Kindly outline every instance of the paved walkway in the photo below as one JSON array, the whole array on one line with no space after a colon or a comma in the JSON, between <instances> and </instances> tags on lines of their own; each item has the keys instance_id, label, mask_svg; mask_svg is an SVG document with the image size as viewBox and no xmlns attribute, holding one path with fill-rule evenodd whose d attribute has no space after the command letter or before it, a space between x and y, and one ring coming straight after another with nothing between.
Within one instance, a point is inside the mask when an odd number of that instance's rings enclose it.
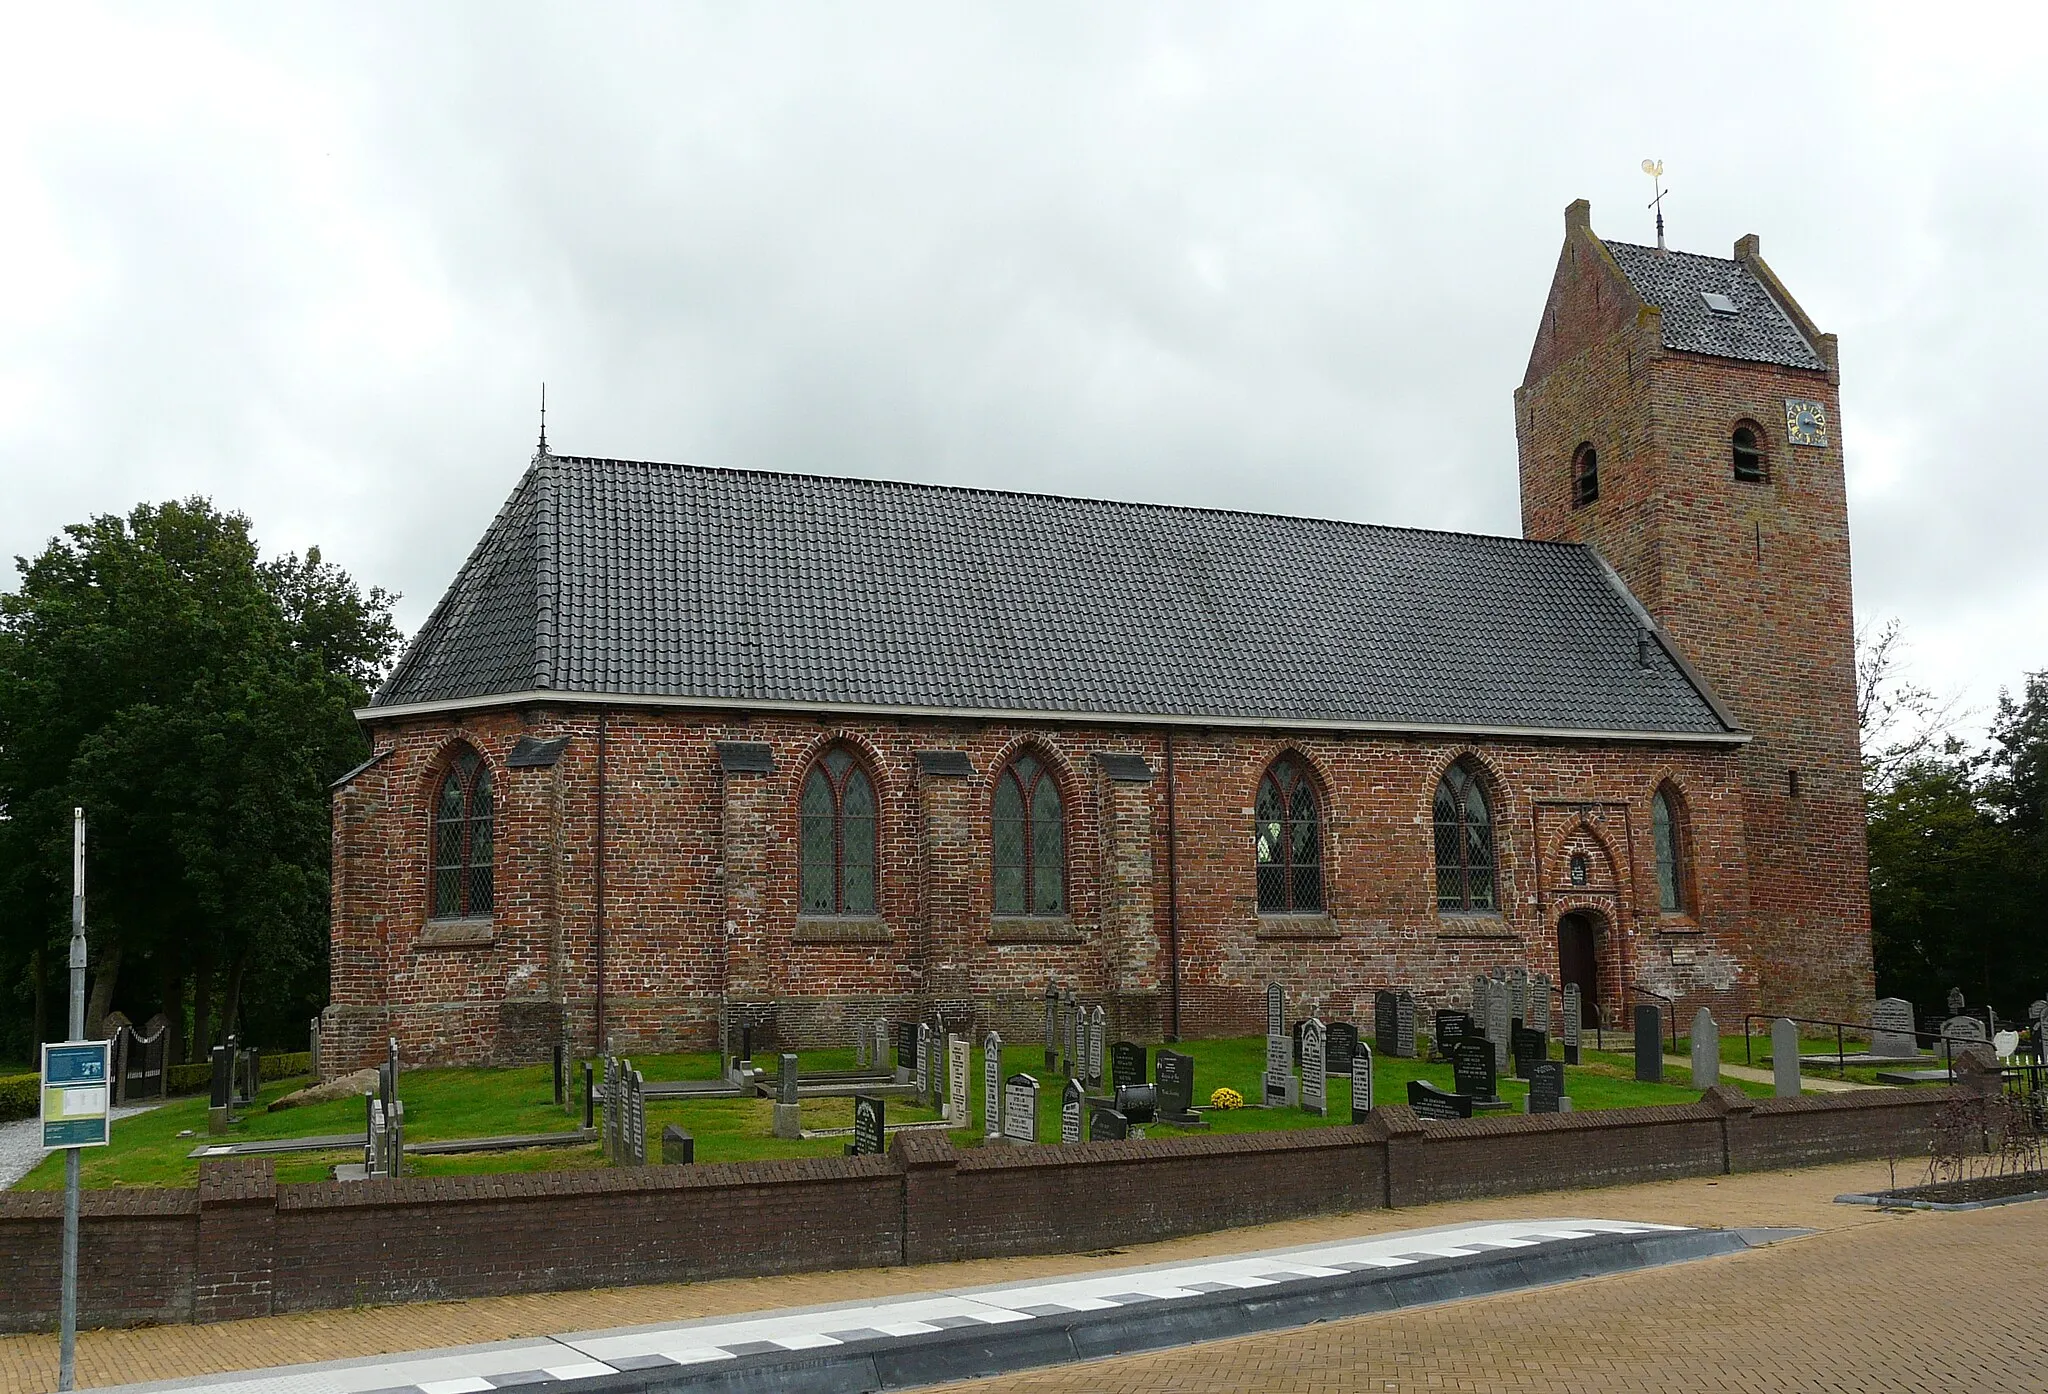
<instances>
[{"instance_id":1,"label":"paved walkway","mask_svg":"<svg viewBox=\"0 0 2048 1394\"><path fill-rule=\"evenodd\" d=\"M1822 1093L1831 1093L1894 1087L1806 1074L1801 1077L1801 1089ZM1766 1084L1775 1084L1775 1075L1769 1070L1723 1062L1720 1067L1721 1076ZM1666 1055L1664 1059L1667 1078L1678 1081L1690 1081L1691 1063L1689 1057Z\"/></svg>"},{"instance_id":2,"label":"paved walkway","mask_svg":"<svg viewBox=\"0 0 2048 1394\"><path fill-rule=\"evenodd\" d=\"M1091 1255L1070 1255L322 1312L222 1324L83 1333L79 1383L87 1387L270 1367L280 1360L333 1361L456 1345L854 1301L1350 1239L1477 1220L1567 1215L1681 1225L1807 1227L1820 1233L1749 1254L1553 1288L982 1382L985 1389L1581 1389L1844 1389L1866 1394L1912 1389L2048 1388L2048 1344L2036 1339L2028 1296L2048 1239L2048 1201L1970 1213L1889 1215L1831 1203L1835 1194L1883 1189L1890 1173L1880 1162L1507 1198L1289 1222ZM54 1388L54 1336L0 1336L0 1391L40 1391ZM1918 1166L1901 1164L1899 1180L1917 1178Z\"/></svg>"}]
</instances>

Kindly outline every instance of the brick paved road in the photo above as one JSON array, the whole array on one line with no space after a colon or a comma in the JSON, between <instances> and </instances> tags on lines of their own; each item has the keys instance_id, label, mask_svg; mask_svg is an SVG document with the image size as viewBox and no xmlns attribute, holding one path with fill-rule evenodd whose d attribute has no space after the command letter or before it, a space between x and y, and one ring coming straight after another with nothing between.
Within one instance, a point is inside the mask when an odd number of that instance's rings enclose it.
<instances>
[{"instance_id":1,"label":"brick paved road","mask_svg":"<svg viewBox=\"0 0 2048 1394\"><path fill-rule=\"evenodd\" d=\"M1487 1200L1270 1225L1096 1255L1057 1256L325 1312L222 1324L84 1333L80 1348L81 1387L103 1385L855 1299L1300 1244L1477 1218L1564 1214L1689 1224L1804 1226L1825 1231L1763 1252L1558 1288L962 1386L967 1389L1590 1390L1837 1390L1863 1394L1968 1387L1970 1391L2048 1389L2048 1341L2038 1336L2042 1253L2048 1253L2048 1201L1959 1215L1884 1216L1829 1203L1836 1193L1881 1189L1888 1173L1876 1163ZM0 1391L10 1394L54 1388L55 1337L0 1336ZM2009 1292L2028 1306L2016 1316L2000 1304Z\"/></svg>"}]
</instances>

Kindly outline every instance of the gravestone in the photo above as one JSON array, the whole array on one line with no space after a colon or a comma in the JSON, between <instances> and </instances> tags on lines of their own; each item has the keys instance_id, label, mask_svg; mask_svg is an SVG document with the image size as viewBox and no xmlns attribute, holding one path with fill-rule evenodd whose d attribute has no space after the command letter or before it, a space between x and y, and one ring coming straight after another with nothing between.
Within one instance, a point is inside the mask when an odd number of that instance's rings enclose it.
<instances>
[{"instance_id":1,"label":"gravestone","mask_svg":"<svg viewBox=\"0 0 2048 1394\"><path fill-rule=\"evenodd\" d=\"M1198 1121L1191 1109L1194 1093L1194 1061L1192 1057L1162 1047L1157 1054L1155 1063L1159 1117L1164 1121L1178 1123Z\"/></svg>"},{"instance_id":2,"label":"gravestone","mask_svg":"<svg viewBox=\"0 0 2048 1394\"><path fill-rule=\"evenodd\" d=\"M1269 984L1267 992L1267 1036L1266 1069L1263 1078L1263 1103L1269 1107L1291 1106L1295 1101L1296 1087L1290 1039L1285 1027L1285 994L1279 984Z\"/></svg>"},{"instance_id":3,"label":"gravestone","mask_svg":"<svg viewBox=\"0 0 2048 1394\"><path fill-rule=\"evenodd\" d=\"M1490 1020L1490 1005L1489 1001L1490 981L1484 974L1476 974L1472 979L1468 1016L1477 1029L1483 1032L1485 1023Z\"/></svg>"},{"instance_id":4,"label":"gravestone","mask_svg":"<svg viewBox=\"0 0 2048 1394\"><path fill-rule=\"evenodd\" d=\"M1105 1009L1099 1004L1090 1010L1088 1017L1087 1054L1087 1081L1090 1088L1099 1088L1103 1086L1105 1065L1107 1026Z\"/></svg>"},{"instance_id":5,"label":"gravestone","mask_svg":"<svg viewBox=\"0 0 2048 1394\"><path fill-rule=\"evenodd\" d=\"M568 1104L569 1083L568 1051L566 1045L558 1041L551 1046L551 1059L553 1102L558 1108Z\"/></svg>"},{"instance_id":6,"label":"gravestone","mask_svg":"<svg viewBox=\"0 0 2048 1394\"><path fill-rule=\"evenodd\" d=\"M1690 1044L1692 1086L1703 1091L1718 1084L1720 1071L1720 1031L1709 1009L1703 1006L1695 1013Z\"/></svg>"},{"instance_id":7,"label":"gravestone","mask_svg":"<svg viewBox=\"0 0 2048 1394\"><path fill-rule=\"evenodd\" d=\"M1328 1055L1328 1068L1331 1075L1344 1075L1349 1073L1360 1044L1358 1028L1349 1022L1332 1022L1326 1027L1326 1047Z\"/></svg>"},{"instance_id":8,"label":"gravestone","mask_svg":"<svg viewBox=\"0 0 2048 1394\"><path fill-rule=\"evenodd\" d=\"M1404 988L1398 991L1396 998L1396 1038L1397 1054L1399 1058L1415 1058L1417 1053L1416 1034L1416 1020L1417 1010L1415 997L1412 991Z\"/></svg>"},{"instance_id":9,"label":"gravestone","mask_svg":"<svg viewBox=\"0 0 2048 1394\"><path fill-rule=\"evenodd\" d=\"M1525 1080L1530 1078L1530 1071L1548 1055L1548 1040L1545 1033L1527 1027L1513 1028L1511 1044L1516 1077Z\"/></svg>"},{"instance_id":10,"label":"gravestone","mask_svg":"<svg viewBox=\"0 0 2048 1394\"><path fill-rule=\"evenodd\" d=\"M946 1113L948 1123L954 1128L965 1128L969 1125L970 1107L971 1044L965 1036L948 1036L947 1108Z\"/></svg>"},{"instance_id":11,"label":"gravestone","mask_svg":"<svg viewBox=\"0 0 2048 1394\"><path fill-rule=\"evenodd\" d=\"M1383 989L1375 992L1374 1025L1374 1048L1378 1054L1391 1057L1399 1055L1398 995L1393 989Z\"/></svg>"},{"instance_id":12,"label":"gravestone","mask_svg":"<svg viewBox=\"0 0 2048 1394\"><path fill-rule=\"evenodd\" d=\"M1774 1096L1780 1098L1797 1098L1800 1094L1799 1032L1796 1023L1786 1018L1780 1018L1774 1024L1772 1032L1772 1045Z\"/></svg>"},{"instance_id":13,"label":"gravestone","mask_svg":"<svg viewBox=\"0 0 2048 1394\"><path fill-rule=\"evenodd\" d=\"M2048 1017L2048 999L2037 999L2029 1005L2028 1014L2028 1022L2037 1023Z\"/></svg>"},{"instance_id":14,"label":"gravestone","mask_svg":"<svg viewBox=\"0 0 2048 1394\"><path fill-rule=\"evenodd\" d=\"M886 1148L885 1103L881 1097L857 1093L854 1097L854 1138L850 1148L850 1155L881 1155Z\"/></svg>"},{"instance_id":15,"label":"gravestone","mask_svg":"<svg viewBox=\"0 0 2048 1394\"><path fill-rule=\"evenodd\" d=\"M1559 1112L1563 1109L1565 1068L1560 1062L1546 1060L1536 1064L1531 1071L1527 1110L1531 1114Z\"/></svg>"},{"instance_id":16,"label":"gravestone","mask_svg":"<svg viewBox=\"0 0 2048 1394\"><path fill-rule=\"evenodd\" d=\"M984 1138L996 1138L1001 1136L1002 1102L1002 1044L1000 1034L992 1029L985 1037L983 1045L984 1055Z\"/></svg>"},{"instance_id":17,"label":"gravestone","mask_svg":"<svg viewBox=\"0 0 2048 1394\"><path fill-rule=\"evenodd\" d=\"M917 1063L919 1026L915 1022L900 1021L895 1024L895 1059L898 1083L907 1083L911 1081Z\"/></svg>"},{"instance_id":18,"label":"gravestone","mask_svg":"<svg viewBox=\"0 0 2048 1394\"><path fill-rule=\"evenodd\" d=\"M1327 1059L1325 1026L1320 1020L1312 1017L1305 1021L1302 1036L1302 1070L1300 1088L1300 1105L1303 1111L1318 1116L1327 1115Z\"/></svg>"},{"instance_id":19,"label":"gravestone","mask_svg":"<svg viewBox=\"0 0 2048 1394\"><path fill-rule=\"evenodd\" d=\"M917 1027L914 1067L915 1095L920 1107L931 1108L935 1106L934 1082L935 1048L934 1034L929 1024L920 1022Z\"/></svg>"},{"instance_id":20,"label":"gravestone","mask_svg":"<svg viewBox=\"0 0 2048 1394\"><path fill-rule=\"evenodd\" d=\"M1443 1121L1471 1118L1473 1100L1465 1095L1447 1093L1424 1081L1412 1079L1408 1085L1408 1103L1417 1117L1426 1120Z\"/></svg>"},{"instance_id":21,"label":"gravestone","mask_svg":"<svg viewBox=\"0 0 2048 1394\"><path fill-rule=\"evenodd\" d=\"M1364 1122L1375 1101L1372 1052L1369 1046L1361 1042L1358 1050L1354 1056L1350 1072L1351 1088L1351 1120L1354 1125Z\"/></svg>"},{"instance_id":22,"label":"gravestone","mask_svg":"<svg viewBox=\"0 0 2048 1394\"><path fill-rule=\"evenodd\" d=\"M1062 991L1061 1003L1062 1019L1062 1055L1061 1072L1063 1077L1073 1077L1081 1071L1083 1042L1085 1023L1075 990L1069 987Z\"/></svg>"},{"instance_id":23,"label":"gravestone","mask_svg":"<svg viewBox=\"0 0 2048 1394\"><path fill-rule=\"evenodd\" d=\"M1085 1093L1079 1081L1070 1078L1064 1086L1061 1109L1061 1127L1060 1140L1062 1144L1077 1144L1083 1140L1083 1111L1085 1100Z\"/></svg>"},{"instance_id":24,"label":"gravestone","mask_svg":"<svg viewBox=\"0 0 2048 1394\"><path fill-rule=\"evenodd\" d=\"M870 1069L887 1074L891 1069L889 1062L889 1026L886 1019L878 1017L872 1021L870 1031L871 1062Z\"/></svg>"},{"instance_id":25,"label":"gravestone","mask_svg":"<svg viewBox=\"0 0 2048 1394\"><path fill-rule=\"evenodd\" d=\"M1469 1038L1459 1044L1453 1058L1452 1066L1455 1092L1473 1102L1490 1103L1497 1099L1497 1058L1491 1042ZM1469 1107L1465 1116L1471 1116Z\"/></svg>"},{"instance_id":26,"label":"gravestone","mask_svg":"<svg viewBox=\"0 0 2048 1394\"><path fill-rule=\"evenodd\" d=\"M1131 1136L1130 1120L1121 1112L1104 1100L1095 1100L1090 1111L1088 1137L1090 1141L1125 1140Z\"/></svg>"},{"instance_id":27,"label":"gravestone","mask_svg":"<svg viewBox=\"0 0 2048 1394\"><path fill-rule=\"evenodd\" d=\"M209 1114L209 1134L226 1133L230 1123L233 1094L232 1057L228 1046L213 1046L211 1053L211 1084Z\"/></svg>"},{"instance_id":28,"label":"gravestone","mask_svg":"<svg viewBox=\"0 0 2048 1394\"><path fill-rule=\"evenodd\" d=\"M661 1140L662 1165L686 1165L694 1163L694 1137L675 1124L665 1126Z\"/></svg>"},{"instance_id":29,"label":"gravestone","mask_svg":"<svg viewBox=\"0 0 2048 1394\"><path fill-rule=\"evenodd\" d=\"M1983 1021L1974 1016L1957 1015L1950 1018L1942 1027L1941 1034L1946 1045L1946 1060L1951 1063L1960 1057L1965 1049L1977 1045L1989 1046L1990 1037Z\"/></svg>"},{"instance_id":30,"label":"gravestone","mask_svg":"<svg viewBox=\"0 0 2048 1394\"><path fill-rule=\"evenodd\" d=\"M1659 1011L1654 1005L1643 1004L1636 1007L1634 1015L1635 1077L1640 1082L1662 1083L1663 1075L1663 1055Z\"/></svg>"},{"instance_id":31,"label":"gravestone","mask_svg":"<svg viewBox=\"0 0 2048 1394\"><path fill-rule=\"evenodd\" d=\"M1536 974L1532 984L1528 1014L1525 1018L1526 1023L1533 1029L1543 1033L1547 1036L1551 1035L1552 1012L1552 986L1549 975L1545 972Z\"/></svg>"},{"instance_id":32,"label":"gravestone","mask_svg":"<svg viewBox=\"0 0 2048 1394\"><path fill-rule=\"evenodd\" d=\"M855 1032L855 1069L864 1071L871 1068L871 1038L866 1029L857 1026ZM663 1138L666 1145L666 1131Z\"/></svg>"},{"instance_id":33,"label":"gravestone","mask_svg":"<svg viewBox=\"0 0 2048 1394\"><path fill-rule=\"evenodd\" d=\"M1564 1062L1569 1065L1580 1064L1581 1037L1583 1022L1583 1007L1580 988L1577 983L1567 983L1563 989L1562 1016L1562 1034Z\"/></svg>"},{"instance_id":34,"label":"gravestone","mask_svg":"<svg viewBox=\"0 0 2048 1394\"><path fill-rule=\"evenodd\" d=\"M1158 1111L1158 1093L1155 1085L1144 1083L1117 1088L1114 1095L1114 1107L1132 1125L1142 1125L1154 1121Z\"/></svg>"},{"instance_id":35,"label":"gravestone","mask_svg":"<svg viewBox=\"0 0 2048 1394\"><path fill-rule=\"evenodd\" d=\"M1962 1015L1967 1001L1960 987L1952 987L1947 996L1947 1010L1950 1017Z\"/></svg>"},{"instance_id":36,"label":"gravestone","mask_svg":"<svg viewBox=\"0 0 2048 1394\"><path fill-rule=\"evenodd\" d=\"M584 1106L583 1129L586 1133L595 1130L595 1110L596 1088L594 1081L594 1063L586 1059L583 1064L584 1078Z\"/></svg>"},{"instance_id":37,"label":"gravestone","mask_svg":"<svg viewBox=\"0 0 2048 1394\"><path fill-rule=\"evenodd\" d=\"M1510 999L1510 1019L1521 1019L1525 1024L1529 1021L1528 1002L1529 979L1526 968L1519 964L1511 967L1508 972L1508 979Z\"/></svg>"},{"instance_id":38,"label":"gravestone","mask_svg":"<svg viewBox=\"0 0 2048 1394\"><path fill-rule=\"evenodd\" d=\"M793 1053L785 1052L779 1055L776 1101L773 1107L771 1132L778 1139L800 1139L802 1135L800 1106L798 1090L799 1073L798 1056Z\"/></svg>"},{"instance_id":39,"label":"gravestone","mask_svg":"<svg viewBox=\"0 0 2048 1394\"><path fill-rule=\"evenodd\" d=\"M1433 1052L1438 1059L1448 1060L1457 1044L1469 1035L1472 1022L1471 1017L1465 1012L1453 1010L1440 1010L1435 1013L1433 1033Z\"/></svg>"},{"instance_id":40,"label":"gravestone","mask_svg":"<svg viewBox=\"0 0 2048 1394\"><path fill-rule=\"evenodd\" d=\"M1030 1075L1021 1073L1009 1076L1005 1082L1003 1106L1003 1135L1006 1140L1017 1143L1036 1143L1038 1139L1038 1113L1039 1081Z\"/></svg>"},{"instance_id":41,"label":"gravestone","mask_svg":"<svg viewBox=\"0 0 2048 1394\"><path fill-rule=\"evenodd\" d=\"M1489 1017L1485 1027L1485 1036L1494 1051L1496 1076L1506 1074L1510 1066L1510 1054L1512 1039L1511 995L1505 984L1495 983L1488 990Z\"/></svg>"},{"instance_id":42,"label":"gravestone","mask_svg":"<svg viewBox=\"0 0 2048 1394\"><path fill-rule=\"evenodd\" d=\"M1056 983L1049 981L1044 994L1044 1068L1049 1074L1057 1068L1059 1030L1058 1025L1059 992Z\"/></svg>"},{"instance_id":43,"label":"gravestone","mask_svg":"<svg viewBox=\"0 0 2048 1394\"><path fill-rule=\"evenodd\" d=\"M1126 1041L1118 1041L1111 1048L1111 1060L1110 1083L1112 1089L1144 1083L1147 1077L1146 1049L1142 1045Z\"/></svg>"}]
</instances>

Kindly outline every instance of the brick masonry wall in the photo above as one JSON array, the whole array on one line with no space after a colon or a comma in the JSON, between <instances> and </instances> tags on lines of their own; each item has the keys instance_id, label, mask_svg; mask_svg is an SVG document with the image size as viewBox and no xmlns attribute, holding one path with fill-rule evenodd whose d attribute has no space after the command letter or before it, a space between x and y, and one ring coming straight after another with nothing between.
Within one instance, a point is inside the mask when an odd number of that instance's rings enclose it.
<instances>
[{"instance_id":1,"label":"brick masonry wall","mask_svg":"<svg viewBox=\"0 0 2048 1394\"><path fill-rule=\"evenodd\" d=\"M1053 976L1108 1004L1114 1033L1155 1040L1173 1024L1164 733L1150 729L902 719L857 724L657 709L538 708L380 726L381 759L337 795L333 1002L323 1037L323 1068L333 1073L377 1060L394 1032L409 1063L473 1063L542 1058L556 1029L583 1050L595 1047L597 722L606 726L605 1030L621 1050L707 1048L723 1015L771 1022L781 1043L848 1044L857 1021L936 1004L1018 1041L1038 1038L1043 986ZM1175 732L1180 1035L1205 1036L1260 1030L1266 982L1283 983L1292 1006L1365 1023L1377 988L1411 986L1423 1011L1463 1002L1472 973L1517 963L1558 976L1556 923L1568 911L1587 911L1600 927L1599 997L1618 1017L1624 986L1635 982L1737 1021L1758 993L1738 759L1725 748L1678 745L1187 730ZM849 919L799 915L796 798L810 762L840 744L867 764L880 801L878 913ZM1068 913L1052 919L992 914L990 808L996 772L1027 748L1043 757L1060 780L1066 811ZM496 910L487 922L433 923L427 916L428 815L440 777L461 745L491 761L497 790ZM1326 914L1274 916L1257 911L1251 808L1262 773L1283 754L1303 764L1321 794ZM1438 913L1431 800L1442 770L1460 757L1476 761L1493 796L1500 899L1492 914ZM1649 803L1660 784L1677 791L1689 836L1690 914L1658 915ZM721 774L715 742L758 741L773 748L773 774ZM511 770L504 759L523 735L571 737L558 765ZM1106 779L1099 753L1141 754L1155 773L1150 783ZM964 751L972 775L922 773L916 753ZM1567 876L1572 852L1585 852L1593 874L1578 887Z\"/></svg>"},{"instance_id":2,"label":"brick masonry wall","mask_svg":"<svg viewBox=\"0 0 2048 1394\"><path fill-rule=\"evenodd\" d=\"M1756 972L1767 1008L1833 1019L1865 1021L1874 995L1856 698L1850 558L1839 392L1833 337L1803 326L1829 368L1806 370L1665 350L1658 312L1642 303L1590 227L1590 210L1581 202L1567 211L1566 237L1516 407L1524 536L1590 543L1602 553L1754 736L1739 758ZM1826 447L1793 446L1786 436L1786 398L1821 401L1831 426ZM1730 439L1743 423L1754 427L1764 448L1767 478L1758 483L1734 479ZM1570 463L1581 442L1594 444L1601 460L1599 501L1573 507ZM1738 251L1799 322L1805 318L1747 240Z\"/></svg>"},{"instance_id":3,"label":"brick masonry wall","mask_svg":"<svg viewBox=\"0 0 2048 1394\"><path fill-rule=\"evenodd\" d=\"M1760 1102L1722 1086L1694 1105L1424 1125L1406 1106L1377 1109L1363 1125L1297 1133L1167 1137L1117 1143L963 1150L931 1134L898 1134L890 1156L277 1186L268 1160L203 1163L197 1189L88 1192L83 1203L80 1322L89 1327L232 1317L378 1303L1096 1249L1305 1215L1749 1169L1925 1153L1934 1113L1960 1091L1935 1089ZM0 1192L0 1331L49 1329L56 1320L61 1195Z\"/></svg>"}]
</instances>

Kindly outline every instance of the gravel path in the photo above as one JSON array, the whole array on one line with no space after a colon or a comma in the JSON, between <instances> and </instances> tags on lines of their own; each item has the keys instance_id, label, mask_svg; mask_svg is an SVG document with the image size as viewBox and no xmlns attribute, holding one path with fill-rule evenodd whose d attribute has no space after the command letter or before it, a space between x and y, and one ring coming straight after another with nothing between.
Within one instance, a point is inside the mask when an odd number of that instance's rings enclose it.
<instances>
[{"instance_id":1,"label":"gravel path","mask_svg":"<svg viewBox=\"0 0 2048 1394\"><path fill-rule=\"evenodd\" d=\"M31 1118L0 1124L0 1189L10 1188L40 1164L45 1154L40 1145L40 1118ZM115 1121L147 1111L158 1104L147 1104L114 1109L112 1116Z\"/></svg>"}]
</instances>

